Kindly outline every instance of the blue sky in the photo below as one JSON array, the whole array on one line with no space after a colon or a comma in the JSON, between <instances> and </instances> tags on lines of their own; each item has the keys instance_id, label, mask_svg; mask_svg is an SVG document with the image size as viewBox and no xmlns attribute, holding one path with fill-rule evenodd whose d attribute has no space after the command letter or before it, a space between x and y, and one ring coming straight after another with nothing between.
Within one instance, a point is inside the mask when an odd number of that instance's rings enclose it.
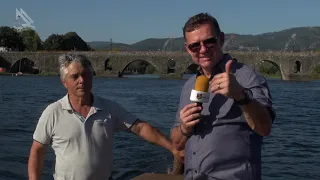
<instances>
[{"instance_id":1,"label":"blue sky","mask_svg":"<svg viewBox=\"0 0 320 180\"><path fill-rule=\"evenodd\" d=\"M43 40L53 33L63 34L70 31L75 31L86 41L108 41L111 37L114 42L119 42L131 44L147 38L155 38L182 37L182 28L186 20L191 16L200 12L207 12L217 18L222 30L226 33L251 34L257 34L282 30L288 28L300 26L320 26L319 14L320 0L196 0L99 0L61 0L49 1L31 0L27 1L23 0L3 0L0 9L0 26L12 26L16 23L15 16L15 8L22 8L35 22L36 30Z\"/></svg>"}]
</instances>

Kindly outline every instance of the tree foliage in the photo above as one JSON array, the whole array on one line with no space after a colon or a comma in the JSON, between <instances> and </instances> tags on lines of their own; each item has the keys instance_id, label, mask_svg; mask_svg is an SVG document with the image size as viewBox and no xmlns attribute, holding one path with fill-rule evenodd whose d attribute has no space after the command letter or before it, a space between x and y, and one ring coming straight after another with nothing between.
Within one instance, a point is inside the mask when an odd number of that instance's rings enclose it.
<instances>
[{"instance_id":1,"label":"tree foliage","mask_svg":"<svg viewBox=\"0 0 320 180\"><path fill-rule=\"evenodd\" d=\"M7 26L4 26L0 27L0 47L5 47L9 49L14 50L22 51L25 49L25 45L24 45L22 36L13 28L11 28Z\"/></svg>"},{"instance_id":2,"label":"tree foliage","mask_svg":"<svg viewBox=\"0 0 320 180\"><path fill-rule=\"evenodd\" d=\"M90 51L92 50L90 46L84 41L83 40L77 33L73 32L69 32L64 35L54 34L50 35L43 44L44 50L63 50L68 51L72 50L85 51Z\"/></svg>"},{"instance_id":3,"label":"tree foliage","mask_svg":"<svg viewBox=\"0 0 320 180\"><path fill-rule=\"evenodd\" d=\"M46 40L45 40L43 44L44 50L64 50L63 35L55 34L50 35Z\"/></svg>"},{"instance_id":4,"label":"tree foliage","mask_svg":"<svg viewBox=\"0 0 320 180\"><path fill-rule=\"evenodd\" d=\"M18 32L16 29L6 26L2 26L0 29L0 47L5 47L12 50L25 51L37 51L41 50L56 51L68 51L72 50L83 51L91 51L93 50L77 33L73 32L69 32L63 35L57 34L51 34L43 43L37 32L32 29L27 28L22 30Z\"/></svg>"},{"instance_id":5,"label":"tree foliage","mask_svg":"<svg viewBox=\"0 0 320 180\"><path fill-rule=\"evenodd\" d=\"M87 43L86 42L82 40L82 39L77 33L73 32L69 32L64 35L64 40L63 42L65 50L78 49L84 51L88 51L92 49L87 45Z\"/></svg>"},{"instance_id":6,"label":"tree foliage","mask_svg":"<svg viewBox=\"0 0 320 180\"><path fill-rule=\"evenodd\" d=\"M42 42L39 36L35 30L31 29L23 29L20 33L21 37L23 38L23 42L25 46L25 50L28 51L35 51L42 50Z\"/></svg>"},{"instance_id":7,"label":"tree foliage","mask_svg":"<svg viewBox=\"0 0 320 180\"><path fill-rule=\"evenodd\" d=\"M273 65L269 63L263 63L259 68L259 72L263 74L274 75L279 75L280 73L280 71Z\"/></svg>"},{"instance_id":8,"label":"tree foliage","mask_svg":"<svg viewBox=\"0 0 320 180\"><path fill-rule=\"evenodd\" d=\"M312 74L320 74L320 65L316 66L312 69Z\"/></svg>"}]
</instances>

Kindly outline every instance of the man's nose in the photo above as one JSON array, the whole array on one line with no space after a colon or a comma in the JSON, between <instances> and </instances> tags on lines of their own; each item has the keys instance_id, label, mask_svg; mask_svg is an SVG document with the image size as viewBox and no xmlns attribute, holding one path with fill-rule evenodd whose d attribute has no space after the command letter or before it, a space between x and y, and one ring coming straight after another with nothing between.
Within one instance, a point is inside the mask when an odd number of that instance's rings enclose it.
<instances>
[{"instance_id":1,"label":"man's nose","mask_svg":"<svg viewBox=\"0 0 320 180\"><path fill-rule=\"evenodd\" d=\"M79 83L81 83L82 84L84 80L84 77L83 76L79 76L79 80L78 78Z\"/></svg>"},{"instance_id":2,"label":"man's nose","mask_svg":"<svg viewBox=\"0 0 320 180\"><path fill-rule=\"evenodd\" d=\"M201 41L200 48L200 53L202 53L202 54L207 52L207 48Z\"/></svg>"}]
</instances>

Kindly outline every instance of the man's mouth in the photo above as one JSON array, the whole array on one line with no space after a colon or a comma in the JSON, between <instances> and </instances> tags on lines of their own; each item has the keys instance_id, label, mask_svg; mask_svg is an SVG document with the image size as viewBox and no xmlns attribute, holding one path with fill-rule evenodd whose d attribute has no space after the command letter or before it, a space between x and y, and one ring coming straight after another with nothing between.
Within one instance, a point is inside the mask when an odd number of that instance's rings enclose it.
<instances>
[{"instance_id":1,"label":"man's mouth","mask_svg":"<svg viewBox=\"0 0 320 180\"><path fill-rule=\"evenodd\" d=\"M206 57L208 56L204 57L200 57L199 59L203 59L204 60L210 59L210 57Z\"/></svg>"}]
</instances>

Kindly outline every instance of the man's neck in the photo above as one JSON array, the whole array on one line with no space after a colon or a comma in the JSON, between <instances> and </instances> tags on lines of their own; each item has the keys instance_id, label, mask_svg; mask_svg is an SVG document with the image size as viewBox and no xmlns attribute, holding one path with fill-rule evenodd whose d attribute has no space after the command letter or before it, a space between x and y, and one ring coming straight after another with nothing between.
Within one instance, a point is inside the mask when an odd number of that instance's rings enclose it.
<instances>
[{"instance_id":1,"label":"man's neck","mask_svg":"<svg viewBox=\"0 0 320 180\"><path fill-rule=\"evenodd\" d=\"M208 70L202 69L202 71L203 75L204 75L208 78L210 78L212 73L212 69Z\"/></svg>"},{"instance_id":2,"label":"man's neck","mask_svg":"<svg viewBox=\"0 0 320 180\"><path fill-rule=\"evenodd\" d=\"M215 74L217 72L217 68L220 68L218 67L220 60L219 62L214 65L214 66L210 68L205 68L207 69L203 68L202 69L202 74L206 76L207 78L211 78L212 74Z\"/></svg>"},{"instance_id":3,"label":"man's neck","mask_svg":"<svg viewBox=\"0 0 320 180\"><path fill-rule=\"evenodd\" d=\"M214 64L212 68L208 68L206 69L202 68L202 74L209 78L211 78L212 74L218 73L216 72L221 70L219 70L219 64L222 63L220 62L224 60L224 55L226 54L222 54L220 60Z\"/></svg>"},{"instance_id":4,"label":"man's neck","mask_svg":"<svg viewBox=\"0 0 320 180\"><path fill-rule=\"evenodd\" d=\"M92 96L90 95L92 94L81 97L76 96L72 95L69 94L69 99L71 106L75 109L76 109L84 107L91 107L92 103Z\"/></svg>"}]
</instances>

